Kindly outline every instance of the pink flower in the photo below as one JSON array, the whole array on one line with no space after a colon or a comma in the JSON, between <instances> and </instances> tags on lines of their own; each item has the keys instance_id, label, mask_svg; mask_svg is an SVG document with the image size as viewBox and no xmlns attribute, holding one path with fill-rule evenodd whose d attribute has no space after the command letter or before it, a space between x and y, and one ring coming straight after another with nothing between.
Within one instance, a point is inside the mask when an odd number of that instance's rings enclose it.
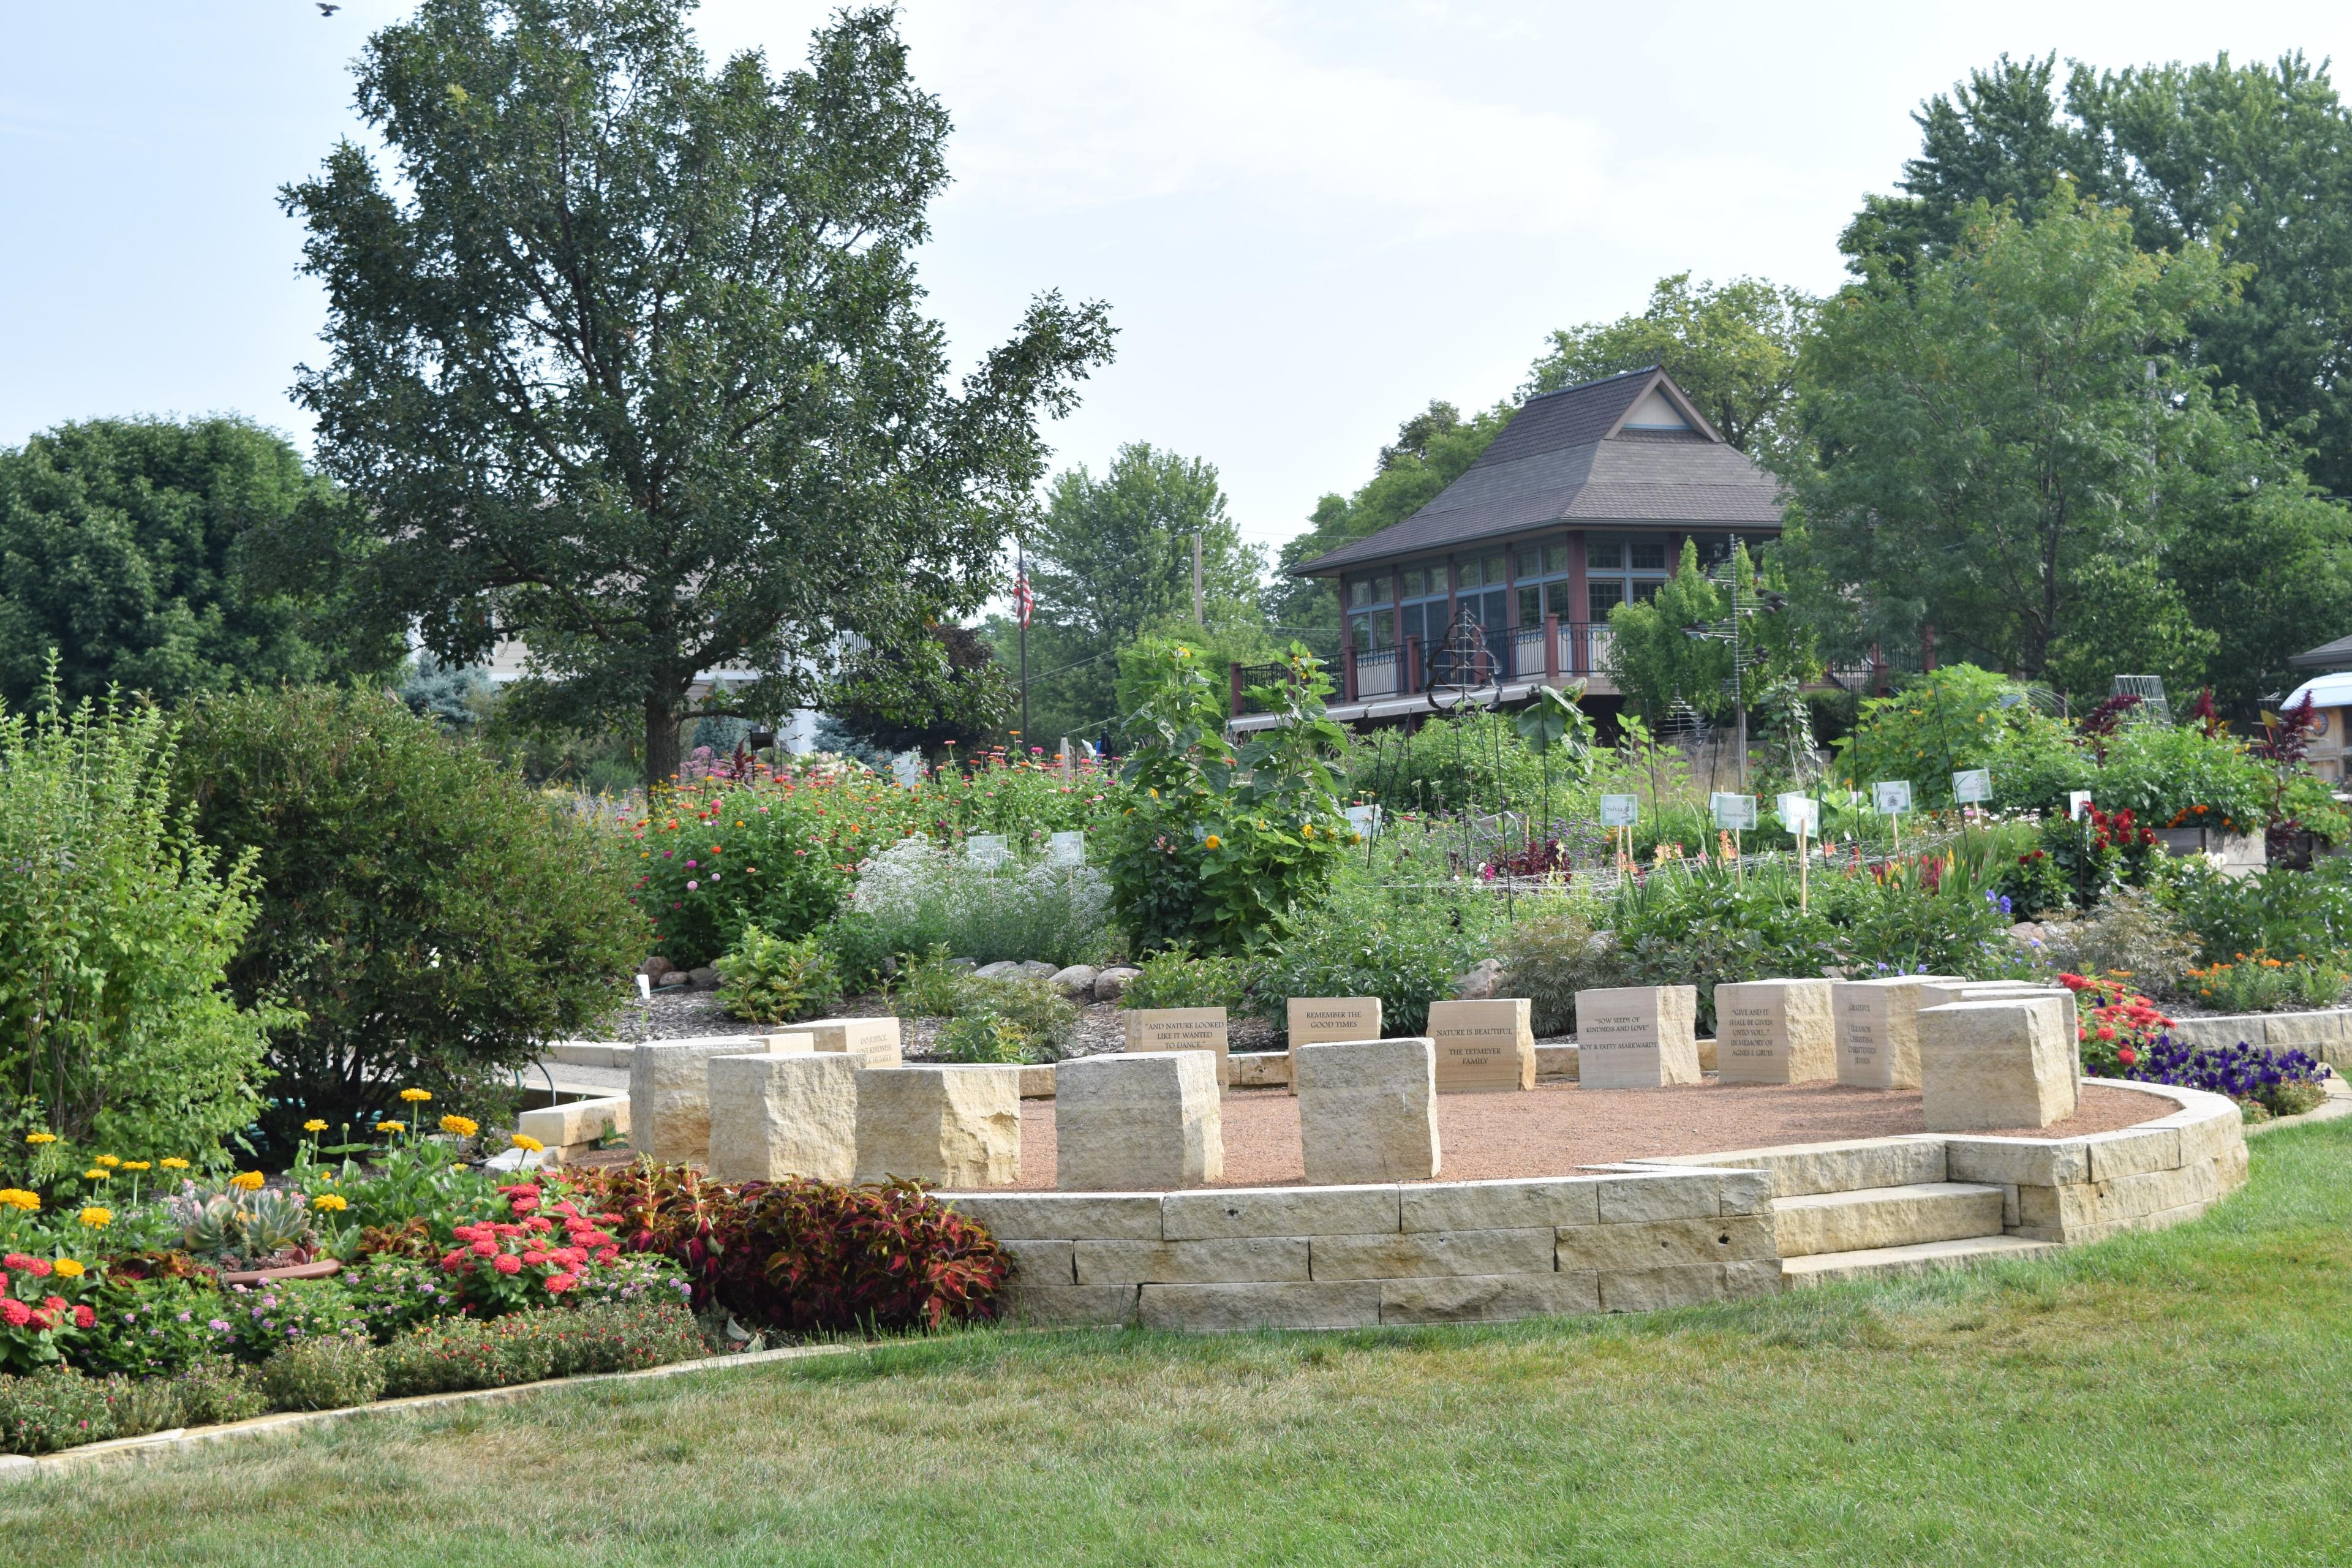
<instances>
[{"instance_id":1,"label":"pink flower","mask_svg":"<svg viewBox=\"0 0 2352 1568\"><path fill-rule=\"evenodd\" d=\"M616 1262L620 1255L617 1247L608 1245L599 1249L595 1255L598 1261L608 1266Z\"/></svg>"},{"instance_id":2,"label":"pink flower","mask_svg":"<svg viewBox=\"0 0 2352 1568\"><path fill-rule=\"evenodd\" d=\"M441 1266L446 1272L460 1272L467 1265L467 1253L462 1249L450 1251L441 1258Z\"/></svg>"},{"instance_id":3,"label":"pink flower","mask_svg":"<svg viewBox=\"0 0 2352 1568\"><path fill-rule=\"evenodd\" d=\"M546 1290L551 1294L560 1294L573 1288L577 1282L576 1277L571 1274L559 1273L548 1276L544 1282Z\"/></svg>"},{"instance_id":4,"label":"pink flower","mask_svg":"<svg viewBox=\"0 0 2352 1568\"><path fill-rule=\"evenodd\" d=\"M28 1255L12 1252L0 1258L0 1264L10 1269L22 1269L30 1268L35 1260Z\"/></svg>"},{"instance_id":5,"label":"pink flower","mask_svg":"<svg viewBox=\"0 0 2352 1568\"><path fill-rule=\"evenodd\" d=\"M493 1266L499 1273L511 1276L520 1272L522 1266L521 1261L512 1255L502 1255L495 1259Z\"/></svg>"},{"instance_id":6,"label":"pink flower","mask_svg":"<svg viewBox=\"0 0 2352 1568\"><path fill-rule=\"evenodd\" d=\"M553 1222L543 1215L534 1215L526 1221L527 1228L535 1233L543 1233L551 1231L554 1228Z\"/></svg>"},{"instance_id":7,"label":"pink flower","mask_svg":"<svg viewBox=\"0 0 2352 1568\"><path fill-rule=\"evenodd\" d=\"M523 1264L534 1266L546 1262L549 1257L548 1252L536 1248L524 1250L520 1258Z\"/></svg>"},{"instance_id":8,"label":"pink flower","mask_svg":"<svg viewBox=\"0 0 2352 1568\"><path fill-rule=\"evenodd\" d=\"M476 1256L489 1257L497 1255L499 1251L498 1243L488 1238L482 1238L472 1243L470 1249Z\"/></svg>"},{"instance_id":9,"label":"pink flower","mask_svg":"<svg viewBox=\"0 0 2352 1568\"><path fill-rule=\"evenodd\" d=\"M86 1305L73 1308L73 1315L77 1327L87 1330L95 1324L95 1314L92 1309Z\"/></svg>"},{"instance_id":10,"label":"pink flower","mask_svg":"<svg viewBox=\"0 0 2352 1568\"><path fill-rule=\"evenodd\" d=\"M23 1267L37 1278L47 1278L52 1274L53 1268L49 1260L35 1258L27 1259Z\"/></svg>"},{"instance_id":11,"label":"pink flower","mask_svg":"<svg viewBox=\"0 0 2352 1568\"><path fill-rule=\"evenodd\" d=\"M10 1327L21 1327L31 1321L33 1315L31 1309L23 1302L12 1298L0 1301L0 1321Z\"/></svg>"}]
</instances>

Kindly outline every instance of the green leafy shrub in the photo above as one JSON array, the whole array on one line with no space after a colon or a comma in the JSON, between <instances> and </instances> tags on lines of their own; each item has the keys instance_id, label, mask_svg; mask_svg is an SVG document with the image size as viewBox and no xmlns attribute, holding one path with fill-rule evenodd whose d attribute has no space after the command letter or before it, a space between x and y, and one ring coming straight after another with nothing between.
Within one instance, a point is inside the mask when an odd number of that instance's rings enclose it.
<instances>
[{"instance_id":1,"label":"green leafy shrub","mask_svg":"<svg viewBox=\"0 0 2352 1568\"><path fill-rule=\"evenodd\" d=\"M1340 848L1352 836L1339 805L1330 763L1346 746L1346 733L1325 714L1323 700L1332 688L1318 660L1294 645L1284 679L1251 689L1254 699L1278 720L1236 749L1225 731L1225 697L1179 646L1159 666L1150 695L1127 722L1132 750L1124 774L1139 797L1108 843L1112 906L1121 928L1142 952L1189 942L1209 952L1241 952L1284 932L1297 911L1318 899L1329 882Z\"/></svg>"},{"instance_id":2,"label":"green leafy shrub","mask_svg":"<svg viewBox=\"0 0 2352 1568\"><path fill-rule=\"evenodd\" d=\"M1262 953L1250 968L1248 991L1259 1014L1286 1031L1289 996L1374 996L1381 1000L1383 1031L1395 1037L1422 1033L1431 1002L1454 995L1457 974L1473 962L1472 942L1442 909L1393 902L1378 892L1337 891ZM1188 984L1222 993L1230 983L1211 960L1195 961L1210 970L1160 980L1148 963L1146 994ZM1135 983L1131 981L1122 1005L1134 1005ZM1237 1005L1230 1002L1179 1005Z\"/></svg>"},{"instance_id":3,"label":"green leafy shrub","mask_svg":"<svg viewBox=\"0 0 2352 1568\"><path fill-rule=\"evenodd\" d=\"M720 1007L731 1016L753 1022L779 1024L824 1016L837 1007L844 989L830 955L814 935L791 940L772 936L756 926L745 926L732 947L718 960Z\"/></svg>"},{"instance_id":4,"label":"green leafy shrub","mask_svg":"<svg viewBox=\"0 0 2352 1568\"><path fill-rule=\"evenodd\" d=\"M184 1423L184 1405L169 1383L113 1377L93 1379L69 1368L53 1367L25 1376L0 1376L0 1451L32 1456L111 1438L135 1436Z\"/></svg>"},{"instance_id":5,"label":"green leafy shrub","mask_svg":"<svg viewBox=\"0 0 2352 1568\"><path fill-rule=\"evenodd\" d=\"M2198 946L2177 915L2147 889L2120 888L2091 915L2052 929L2041 957L2058 969L2088 976L2128 978L2140 992L2179 994L2198 956Z\"/></svg>"},{"instance_id":6,"label":"green leafy shrub","mask_svg":"<svg viewBox=\"0 0 2352 1568\"><path fill-rule=\"evenodd\" d=\"M224 1356L207 1356L191 1363L169 1384L180 1402L179 1425L196 1426L245 1420L265 1414L268 1405L261 1388L260 1371Z\"/></svg>"},{"instance_id":7,"label":"green leafy shrub","mask_svg":"<svg viewBox=\"0 0 2352 1568\"><path fill-rule=\"evenodd\" d=\"M2174 988L2191 990L2200 1003L2225 1013L2264 1012L2290 1006L2326 1007L2339 1000L2352 981L2344 964L2332 959L2278 958L2257 947L2228 962L2216 962L2202 967L2189 967L2173 981Z\"/></svg>"},{"instance_id":8,"label":"green leafy shrub","mask_svg":"<svg viewBox=\"0 0 2352 1568\"><path fill-rule=\"evenodd\" d=\"M2065 722L2037 711L2020 685L1999 674L1966 663L1944 666L1907 681L1894 696L1863 701L1853 731L1837 742L1836 776L1865 791L1876 781L1903 780L1913 783L1915 801L1923 807L1953 804L1952 773L1977 768L1992 769L1998 803L2005 775L2027 758L2043 759L2052 768L2056 799L2082 784L2067 782L2089 772L2090 758L2079 751Z\"/></svg>"},{"instance_id":9,"label":"green leafy shrub","mask_svg":"<svg viewBox=\"0 0 2352 1568\"><path fill-rule=\"evenodd\" d=\"M252 1286L232 1285L221 1292L221 1319L229 1324L234 1352L240 1359L258 1365L292 1342L313 1339L367 1338L367 1325L344 1287L335 1279L303 1280L273 1280Z\"/></svg>"},{"instance_id":10,"label":"green leafy shrub","mask_svg":"<svg viewBox=\"0 0 2352 1568\"><path fill-rule=\"evenodd\" d=\"M593 1305L541 1315L537 1325L551 1347L551 1375L558 1377L635 1371L700 1357L706 1352L703 1339L691 1310L676 1298Z\"/></svg>"},{"instance_id":11,"label":"green leafy shrub","mask_svg":"<svg viewBox=\"0 0 2352 1568\"><path fill-rule=\"evenodd\" d=\"M91 1298L94 1323L75 1350L75 1363L91 1372L148 1377L173 1377L199 1362L231 1354L234 1345L222 1293L209 1283L183 1279L121 1279L110 1277Z\"/></svg>"},{"instance_id":12,"label":"green leafy shrub","mask_svg":"<svg viewBox=\"0 0 2352 1568\"><path fill-rule=\"evenodd\" d=\"M1530 999L1533 1028L1538 1037L1571 1034L1576 1029L1575 994L1581 990L1606 988L1619 983L1620 973L1614 935L1596 931L1582 909L1569 907L1526 918L1510 927L1495 952L1505 970L1507 994Z\"/></svg>"},{"instance_id":13,"label":"green leafy shrub","mask_svg":"<svg viewBox=\"0 0 2352 1568\"><path fill-rule=\"evenodd\" d=\"M2352 949L2352 860L2332 856L2316 861L2308 872L2272 866L2244 877L2226 877L2195 858L2184 860L2162 896L2195 938L2201 955L2208 963L2234 961L2238 955L2260 950L2282 958L2342 960Z\"/></svg>"},{"instance_id":14,"label":"green leafy shrub","mask_svg":"<svg viewBox=\"0 0 2352 1568\"><path fill-rule=\"evenodd\" d=\"M1065 1053L1075 1034L1080 1016L1079 1009L1043 977L1008 975L983 979L975 976L967 981L967 998L959 1012L983 1012L1006 1020L1019 1028L1044 1059L1056 1059Z\"/></svg>"},{"instance_id":15,"label":"green leafy shrub","mask_svg":"<svg viewBox=\"0 0 2352 1568\"><path fill-rule=\"evenodd\" d=\"M392 1341L381 1352L385 1396L397 1397L540 1382L551 1375L557 1360L557 1344L539 1325L545 1313L519 1313L487 1321L457 1317L430 1322Z\"/></svg>"},{"instance_id":16,"label":"green leafy shrub","mask_svg":"<svg viewBox=\"0 0 2352 1568\"><path fill-rule=\"evenodd\" d=\"M338 1277L345 1282L357 1313L373 1340L383 1344L420 1324L460 1312L464 1308L446 1271L421 1259L380 1254L360 1268Z\"/></svg>"},{"instance_id":17,"label":"green leafy shrub","mask_svg":"<svg viewBox=\"0 0 2352 1568\"><path fill-rule=\"evenodd\" d=\"M264 912L229 972L238 997L280 996L304 1016L270 1033L270 1098L258 1121L277 1150L291 1150L305 1119L372 1125L399 1086L424 1086L456 1104L502 1102L511 1076L543 1039L580 1035L621 1001L620 978L646 952L646 926L630 906L618 838L549 805L486 755L453 743L389 697L355 691L293 690L205 697L192 708L177 774L205 839L230 853L257 852Z\"/></svg>"},{"instance_id":18,"label":"green leafy shrub","mask_svg":"<svg viewBox=\"0 0 2352 1568\"><path fill-rule=\"evenodd\" d=\"M1248 967L1240 958L1223 954L1196 955L1187 948L1177 944L1144 959L1121 993L1119 1006L1127 1010L1223 1006L1234 1011L1242 1007L1246 998Z\"/></svg>"},{"instance_id":19,"label":"green leafy shrub","mask_svg":"<svg viewBox=\"0 0 2352 1568\"><path fill-rule=\"evenodd\" d=\"M386 1373L379 1351L365 1339L323 1338L297 1341L274 1353L262 1368L262 1392L272 1408L291 1411L336 1409L370 1403L383 1394Z\"/></svg>"},{"instance_id":20,"label":"green leafy shrub","mask_svg":"<svg viewBox=\"0 0 2352 1568\"><path fill-rule=\"evenodd\" d=\"M934 1046L938 1055L947 1061L963 1064L1000 1065L1023 1063L1037 1059L1032 1038L1018 1024L992 1011L963 1014L949 1020L938 1036Z\"/></svg>"},{"instance_id":21,"label":"green leafy shrub","mask_svg":"<svg viewBox=\"0 0 2352 1568\"><path fill-rule=\"evenodd\" d=\"M978 963L1035 960L1065 966L1100 960L1111 947L1109 886L1101 871L1092 867L1055 865L1038 858L1017 858L996 868L972 862L959 843L938 848L927 838L909 837L887 847L860 866L850 909L869 921L892 953L921 953L940 945Z\"/></svg>"},{"instance_id":22,"label":"green leafy shrub","mask_svg":"<svg viewBox=\"0 0 2352 1568\"><path fill-rule=\"evenodd\" d=\"M2095 804L2112 814L2128 808L2144 826L2153 828L2192 826L2214 828L2232 834L2260 834L2264 830L2275 795L2273 773L2243 742L2224 733L2209 736L2197 727L2147 724L2127 729L2111 742L2095 779L2089 784Z\"/></svg>"},{"instance_id":23,"label":"green leafy shrub","mask_svg":"<svg viewBox=\"0 0 2352 1568\"><path fill-rule=\"evenodd\" d=\"M845 910L817 930L816 938L847 994L861 994L878 988L895 958L924 949L900 946L895 940L893 932L879 921L854 910Z\"/></svg>"},{"instance_id":24,"label":"green leafy shrub","mask_svg":"<svg viewBox=\"0 0 2352 1568\"><path fill-rule=\"evenodd\" d=\"M1380 731L1355 742L1346 754L1345 791L1350 798L1381 804L1388 813L1525 810L1541 797L1544 779L1541 757L1525 743L1507 715L1474 710L1446 722L1428 722L1409 735L1396 731Z\"/></svg>"},{"instance_id":25,"label":"green leafy shrub","mask_svg":"<svg viewBox=\"0 0 2352 1568\"><path fill-rule=\"evenodd\" d=\"M173 809L170 787L176 732L155 710L85 704L72 711L0 717L0 944L10 956L0 967L0 1080L13 1087L0 1103L0 1157L12 1173L37 1162L23 1135L44 1130L130 1157L179 1154L243 1128L261 1104L256 1091L268 1027L287 1016L231 995L223 974L254 927L258 909L252 857L237 847L218 858ZM55 1172L42 1169L25 1178L37 1186Z\"/></svg>"}]
</instances>

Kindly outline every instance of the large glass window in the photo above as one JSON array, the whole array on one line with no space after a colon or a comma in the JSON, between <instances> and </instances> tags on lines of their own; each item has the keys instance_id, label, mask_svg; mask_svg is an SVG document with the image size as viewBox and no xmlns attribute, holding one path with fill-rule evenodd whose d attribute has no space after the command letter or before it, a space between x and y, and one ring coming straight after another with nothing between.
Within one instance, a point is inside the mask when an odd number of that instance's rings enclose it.
<instances>
[{"instance_id":1,"label":"large glass window","mask_svg":"<svg viewBox=\"0 0 2352 1568\"><path fill-rule=\"evenodd\" d=\"M1395 581L1390 573L1383 571L1375 575L1351 579L1346 583L1351 645L1359 653L1385 650L1397 646L1395 612L1391 606Z\"/></svg>"},{"instance_id":2,"label":"large glass window","mask_svg":"<svg viewBox=\"0 0 2352 1568\"><path fill-rule=\"evenodd\" d=\"M1578 619L1577 609L1568 600L1569 551L1565 539L1517 547L1514 563L1519 628L1538 627L1546 613L1556 616L1565 623Z\"/></svg>"},{"instance_id":3,"label":"large glass window","mask_svg":"<svg viewBox=\"0 0 2352 1568\"><path fill-rule=\"evenodd\" d=\"M1449 592L1446 563L1443 559L1412 564L1402 571L1402 590L1397 635L1399 640L1420 637L1425 653L1433 645L1442 645L1447 631L1449 616Z\"/></svg>"},{"instance_id":4,"label":"large glass window","mask_svg":"<svg viewBox=\"0 0 2352 1568\"><path fill-rule=\"evenodd\" d=\"M1667 538L1664 533L1618 535L1594 533L1587 535L1587 618L1595 622L1606 622L1610 609L1621 603L1644 602L1654 596L1668 576Z\"/></svg>"}]
</instances>

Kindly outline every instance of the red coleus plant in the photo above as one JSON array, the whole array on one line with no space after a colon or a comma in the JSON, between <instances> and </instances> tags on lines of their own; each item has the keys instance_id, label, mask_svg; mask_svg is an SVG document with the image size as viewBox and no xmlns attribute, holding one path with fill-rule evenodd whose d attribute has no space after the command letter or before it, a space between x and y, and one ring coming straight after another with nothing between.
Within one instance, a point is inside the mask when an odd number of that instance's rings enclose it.
<instances>
[{"instance_id":1,"label":"red coleus plant","mask_svg":"<svg viewBox=\"0 0 2352 1568\"><path fill-rule=\"evenodd\" d=\"M454 1278L457 1294L467 1311L488 1318L528 1307L545 1306L578 1286L583 1276L596 1268L612 1267L622 1254L612 1226L621 1220L615 1214L585 1215L570 1200L559 1200L541 1210L543 1193L539 1185L521 1184L499 1188L511 1218L481 1220L452 1227L457 1245L440 1259L440 1268Z\"/></svg>"}]
</instances>

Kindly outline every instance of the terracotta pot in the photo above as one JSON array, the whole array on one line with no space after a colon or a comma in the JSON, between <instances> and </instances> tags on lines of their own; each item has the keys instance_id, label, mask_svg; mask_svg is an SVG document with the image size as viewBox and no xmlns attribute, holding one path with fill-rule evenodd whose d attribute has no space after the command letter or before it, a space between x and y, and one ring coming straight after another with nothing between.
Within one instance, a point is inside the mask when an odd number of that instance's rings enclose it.
<instances>
[{"instance_id":1,"label":"terracotta pot","mask_svg":"<svg viewBox=\"0 0 2352 1568\"><path fill-rule=\"evenodd\" d=\"M310 1263L256 1270L223 1271L217 1277L221 1286L250 1286L274 1281L323 1279L340 1272L340 1260L327 1258Z\"/></svg>"}]
</instances>

